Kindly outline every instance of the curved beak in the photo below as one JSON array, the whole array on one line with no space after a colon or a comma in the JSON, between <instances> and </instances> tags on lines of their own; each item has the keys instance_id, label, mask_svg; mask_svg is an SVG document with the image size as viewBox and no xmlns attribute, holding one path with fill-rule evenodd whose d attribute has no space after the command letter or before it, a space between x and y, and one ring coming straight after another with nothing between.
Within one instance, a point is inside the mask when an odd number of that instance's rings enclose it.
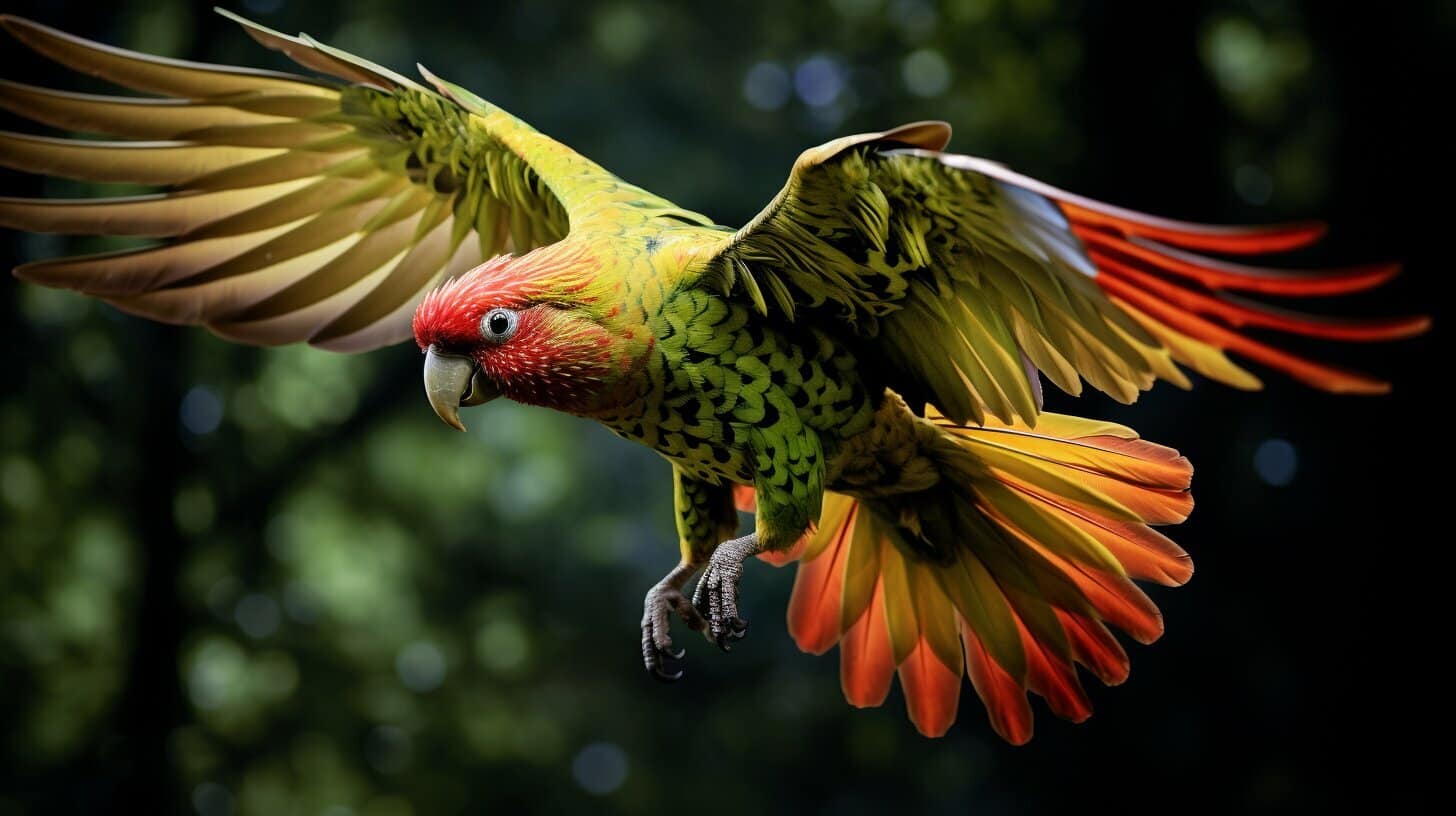
<instances>
[{"instance_id":1,"label":"curved beak","mask_svg":"<svg viewBox=\"0 0 1456 816\"><path fill-rule=\"evenodd\" d=\"M467 430L459 418L459 407L478 405L500 396L499 391L473 360L464 356L440 352L432 345L426 352L423 377L427 397L433 409L445 423L461 431Z\"/></svg>"}]
</instances>

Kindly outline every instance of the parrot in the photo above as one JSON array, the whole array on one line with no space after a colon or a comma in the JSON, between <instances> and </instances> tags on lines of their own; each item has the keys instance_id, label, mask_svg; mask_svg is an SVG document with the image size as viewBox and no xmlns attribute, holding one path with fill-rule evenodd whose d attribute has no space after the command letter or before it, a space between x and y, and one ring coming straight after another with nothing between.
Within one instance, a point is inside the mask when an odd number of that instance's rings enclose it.
<instances>
[{"instance_id":1,"label":"parrot","mask_svg":"<svg viewBox=\"0 0 1456 816\"><path fill-rule=\"evenodd\" d=\"M0 198L0 227L23 231L156 239L142 248L29 262L13 270L21 281L84 293L144 319L205 327L220 338L261 347L303 342L327 350L355 353L412 340L421 351L426 399L443 423L463 431L462 409L504 398L589 419L660 454L671 466L679 559L645 595L639 635L643 667L665 682L682 678L685 653L671 637L678 622L728 652L748 633L739 597L746 562L796 563L786 628L800 649L818 655L838 646L842 695L856 708L883 705L897 678L912 726L932 738L952 728L967 677L995 733L1017 745L1033 736L1032 694L1058 717L1081 723L1092 713L1080 672L1111 686L1129 677L1129 656L1113 629L1148 644L1164 633L1162 614L1137 582L1181 586L1194 572L1189 555L1156 528L1182 522L1192 510L1189 460L1117 423L1044 411L1043 380L1074 396L1086 385L1128 404L1160 380L1187 390L1191 372L1243 391L1262 388L1249 362L1331 393L1382 394L1387 382L1284 350L1249 330L1341 341L1392 341L1426 331L1428 317L1332 318L1294 311L1263 299L1344 295L1374 288L1398 274L1394 262L1303 271L1263 265L1256 257L1302 248L1325 235L1321 222L1214 226L1147 215L1066 192L989 160L947 151L951 126L935 120L839 138L801 153L781 191L749 222L736 230L631 184L470 91L419 67L422 83L304 35L292 37L221 10L262 46L285 54L309 75L189 62L119 49L6 14L0 24L13 40L55 63L134 93L85 95L0 79L0 108L67 136L0 133L0 167L72 180L154 186L160 192L102 199ZM739 511L753 514L752 530L740 535Z\"/></svg>"}]
</instances>

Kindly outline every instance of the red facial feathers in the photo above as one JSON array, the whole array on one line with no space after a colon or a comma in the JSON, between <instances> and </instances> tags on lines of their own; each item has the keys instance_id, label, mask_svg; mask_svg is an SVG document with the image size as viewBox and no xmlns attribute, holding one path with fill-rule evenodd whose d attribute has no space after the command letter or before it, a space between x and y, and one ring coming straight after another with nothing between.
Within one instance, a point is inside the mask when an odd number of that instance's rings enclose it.
<instances>
[{"instance_id":1,"label":"red facial feathers","mask_svg":"<svg viewBox=\"0 0 1456 816\"><path fill-rule=\"evenodd\" d=\"M433 344L468 348L480 342L479 322L486 312L495 308L523 310L536 303L558 301L579 305L590 301L582 296L596 266L583 246L560 242L517 257L506 255L498 256L454 279L447 281L426 296L417 308L413 321L413 333L421 350Z\"/></svg>"},{"instance_id":2,"label":"red facial feathers","mask_svg":"<svg viewBox=\"0 0 1456 816\"><path fill-rule=\"evenodd\" d=\"M500 256L440 286L422 301L413 320L414 337L421 349L437 346L453 353L469 355L509 398L528 404L543 405L567 411L583 411L594 404L608 373L621 367L613 365L616 348L612 335L594 316L595 297L589 290L597 266L584 248L562 242L516 257ZM505 340L488 340L482 335L481 321L496 308L514 311L517 322L514 332Z\"/></svg>"}]
</instances>

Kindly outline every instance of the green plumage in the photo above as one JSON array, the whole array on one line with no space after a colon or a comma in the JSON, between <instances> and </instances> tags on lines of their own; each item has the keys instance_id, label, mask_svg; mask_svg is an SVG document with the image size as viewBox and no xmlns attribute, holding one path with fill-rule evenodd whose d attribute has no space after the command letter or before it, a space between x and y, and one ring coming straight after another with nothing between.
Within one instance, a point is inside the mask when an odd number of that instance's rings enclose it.
<instances>
[{"instance_id":1,"label":"green plumage","mask_svg":"<svg viewBox=\"0 0 1456 816\"><path fill-rule=\"evenodd\" d=\"M655 449L671 461L680 478L711 484L754 484L758 492L760 528L775 548L788 545L819 513L827 465L843 443L868 428L879 395L868 388L856 366L855 358L829 334L813 328L771 320L745 304L689 283L667 293L659 302L637 306L652 343L629 375L634 394L601 412L585 411L620 435ZM699 540L697 531L679 525L684 541ZM721 234L705 231L701 238L721 244Z\"/></svg>"}]
</instances>

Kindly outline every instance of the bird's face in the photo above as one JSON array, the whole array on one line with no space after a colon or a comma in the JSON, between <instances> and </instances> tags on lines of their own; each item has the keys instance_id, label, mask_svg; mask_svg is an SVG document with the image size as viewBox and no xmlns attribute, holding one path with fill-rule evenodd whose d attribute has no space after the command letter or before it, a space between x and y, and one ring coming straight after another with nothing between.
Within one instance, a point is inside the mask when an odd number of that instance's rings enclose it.
<instances>
[{"instance_id":1,"label":"bird's face","mask_svg":"<svg viewBox=\"0 0 1456 816\"><path fill-rule=\"evenodd\" d=\"M519 258L495 258L431 292L416 310L413 325L416 342L425 354L424 382L428 400L442 420L463 432L458 408L482 404L500 395L522 402L570 411L586 408L602 385L613 355L612 334L601 324L586 287L572 282L585 279L578 269L564 269L560 259L540 249Z\"/></svg>"}]
</instances>

